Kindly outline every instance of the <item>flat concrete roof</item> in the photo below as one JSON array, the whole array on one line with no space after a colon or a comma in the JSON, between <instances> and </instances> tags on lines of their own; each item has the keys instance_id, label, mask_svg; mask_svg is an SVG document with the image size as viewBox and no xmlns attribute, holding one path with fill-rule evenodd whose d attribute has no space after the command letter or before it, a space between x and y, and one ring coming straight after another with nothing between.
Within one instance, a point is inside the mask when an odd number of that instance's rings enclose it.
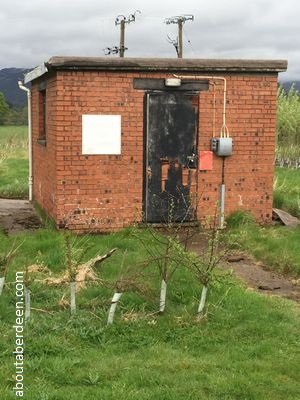
<instances>
[{"instance_id":1,"label":"flat concrete roof","mask_svg":"<svg viewBox=\"0 0 300 400\"><path fill-rule=\"evenodd\" d=\"M30 72L26 75L25 82L29 82L43 75L51 70L92 70L129 71L152 71L175 72L204 73L218 72L223 73L229 72L246 73L275 73L287 71L287 60L261 60L239 59L191 59L185 58L181 59L175 58L148 58L92 57L54 56L41 66Z\"/></svg>"},{"instance_id":2,"label":"flat concrete roof","mask_svg":"<svg viewBox=\"0 0 300 400\"><path fill-rule=\"evenodd\" d=\"M287 60L244 60L238 59L234 60L226 59L194 59L162 58L134 58L90 57L66 57L56 56L50 58L46 65L48 69L52 68L57 69L64 68L62 69L74 68L83 69L87 68L104 69L129 70L172 70L207 71L225 71L276 72L286 71L287 67Z\"/></svg>"}]
</instances>

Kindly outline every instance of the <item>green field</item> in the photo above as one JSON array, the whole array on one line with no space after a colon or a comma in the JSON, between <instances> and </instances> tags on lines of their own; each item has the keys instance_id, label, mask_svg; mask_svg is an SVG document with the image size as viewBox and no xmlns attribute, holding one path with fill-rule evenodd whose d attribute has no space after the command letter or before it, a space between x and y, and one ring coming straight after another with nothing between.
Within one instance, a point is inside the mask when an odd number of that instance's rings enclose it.
<instances>
[{"instance_id":1,"label":"green field","mask_svg":"<svg viewBox=\"0 0 300 400\"><path fill-rule=\"evenodd\" d=\"M33 400L106 399L138 400L145 399L199 399L296 400L300 392L299 347L299 308L291 301L265 297L246 290L231 275L222 273L222 277L211 289L205 317L199 320L195 317L201 288L189 271L179 269L170 284L167 300L167 311L165 315L154 314L158 308L159 277L155 268L148 271L145 283L152 288L152 294L125 293L118 307L115 322L112 326L106 327L107 313L114 288L92 283L77 296L78 313L71 318L68 307L69 295L66 286L50 287L38 282L31 282L31 298L32 316L30 322L26 323L24 334L25 351L24 360L24 397ZM19 271L26 265L37 262L50 268L54 277L62 273L63 255L62 235L47 228L31 234L17 236L17 243L25 240L8 273L8 284L0 298L1 331L2 335L1 344L0 388L3 399L10 400L16 397L13 392L15 367L12 353L16 347L14 326L15 322L15 271ZM86 259L97 253L103 254L113 247L118 247L118 251L103 265L97 276L113 283L119 273L124 251L128 250L125 263L130 266L147 257L138 240L132 237L130 229L108 236L90 236L87 243L89 248ZM12 245L13 239L2 235L0 239L3 247L7 249ZM30 274L31 278L44 278L42 274ZM64 302L58 305L64 293Z\"/></svg>"},{"instance_id":2,"label":"green field","mask_svg":"<svg viewBox=\"0 0 300 400\"><path fill-rule=\"evenodd\" d=\"M27 126L0 126L0 197L5 198L28 198L28 153Z\"/></svg>"}]
</instances>

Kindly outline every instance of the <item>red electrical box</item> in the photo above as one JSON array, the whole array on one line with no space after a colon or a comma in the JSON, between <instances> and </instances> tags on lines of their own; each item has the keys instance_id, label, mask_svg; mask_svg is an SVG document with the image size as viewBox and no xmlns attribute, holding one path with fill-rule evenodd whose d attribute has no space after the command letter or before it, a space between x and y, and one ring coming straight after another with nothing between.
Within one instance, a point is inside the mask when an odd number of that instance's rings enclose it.
<instances>
[{"instance_id":1,"label":"red electrical box","mask_svg":"<svg viewBox=\"0 0 300 400\"><path fill-rule=\"evenodd\" d=\"M200 161L199 166L199 170L203 171L208 170L212 170L213 168L213 152L211 151L200 151L199 154L199 159Z\"/></svg>"}]
</instances>

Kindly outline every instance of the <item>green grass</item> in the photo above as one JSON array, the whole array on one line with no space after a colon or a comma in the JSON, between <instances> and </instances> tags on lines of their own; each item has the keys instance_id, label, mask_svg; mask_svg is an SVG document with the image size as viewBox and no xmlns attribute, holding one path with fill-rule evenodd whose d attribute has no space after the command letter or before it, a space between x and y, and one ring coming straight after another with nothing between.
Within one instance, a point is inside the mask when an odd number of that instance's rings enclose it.
<instances>
[{"instance_id":1,"label":"green grass","mask_svg":"<svg viewBox=\"0 0 300 400\"><path fill-rule=\"evenodd\" d=\"M0 126L0 197L5 198L26 198L28 195L28 151L27 130L27 126Z\"/></svg>"},{"instance_id":2,"label":"green grass","mask_svg":"<svg viewBox=\"0 0 300 400\"><path fill-rule=\"evenodd\" d=\"M300 145L300 100L299 93L295 89L293 85L287 93L281 86L278 90L277 113L277 140L280 145Z\"/></svg>"},{"instance_id":3,"label":"green grass","mask_svg":"<svg viewBox=\"0 0 300 400\"><path fill-rule=\"evenodd\" d=\"M296 277L300 277L300 254L299 250L300 236L300 226L295 229L291 229L281 226L275 226L261 227L255 224L250 215L242 212L235 212L228 218L229 233L230 240L236 242L239 246L255 256L256 259L265 263L267 267L283 274L288 274ZM279 208L284 210L299 218L300 218L300 170L296 170L284 168L276 168L274 186L274 200L273 204L275 208Z\"/></svg>"},{"instance_id":4,"label":"green grass","mask_svg":"<svg viewBox=\"0 0 300 400\"><path fill-rule=\"evenodd\" d=\"M300 218L300 169L276 168L276 172L274 184L274 207L282 209L286 211L299 218Z\"/></svg>"},{"instance_id":5,"label":"green grass","mask_svg":"<svg viewBox=\"0 0 300 400\"><path fill-rule=\"evenodd\" d=\"M153 314L158 308L159 276L155 270L147 272L146 280L154 291L155 296L146 296L130 293L124 295L118 308L115 325L107 327L106 321L109 304L113 292L112 288L91 284L78 295L78 313L71 318L68 310L57 304L65 291L68 300L68 293L64 287L51 288L37 282L31 285L33 307L47 312L32 310L32 318L25 328L24 398L32 400L105 399L131 400L168 399L199 399L294 400L299 398L300 387L299 354L299 310L292 302L274 298L268 298L246 290L228 274L223 273L221 281L213 286L209 296L209 304L206 317L200 321L195 318L200 288L188 271L179 269L170 284L167 301L167 314L160 316ZM53 276L62 273L63 244L62 235L53 230L44 229L31 234L16 236L17 244L25 240L9 271L8 282L14 281L16 270L20 270L26 265L41 261L50 268ZM139 243L131 234L131 230L125 230L108 236L90 236L84 239L89 247L87 258L98 252L102 254L116 245L119 250L101 266L99 276L113 282L118 275L123 252L127 249L126 264L132 265L148 256ZM3 397L7 400L16 398L13 392L15 366L12 354L15 344L13 325L15 321L15 291L13 283L8 285L0 299L1 333L0 351L2 361L0 367L0 390ZM9 249L15 239L1 235L2 250Z\"/></svg>"},{"instance_id":6,"label":"green grass","mask_svg":"<svg viewBox=\"0 0 300 400\"><path fill-rule=\"evenodd\" d=\"M167 312L164 316L156 316L160 280L155 269L145 271L144 284L152 290L144 294L124 293L117 310L116 320L114 326L106 327L107 314L113 291L113 283L118 276L123 254L127 250L125 264L131 266L148 257L139 242L130 235L130 229L115 234L84 237L89 249L85 257L92 257L97 253L103 254L113 247L118 247L118 251L102 265L97 275L111 284L103 286L93 283L77 295L78 313L71 318L67 307L59 303L62 297L69 299L67 287L48 287L40 282L31 282L32 302L32 318L25 328L24 398L32 400L104 399L133 400L169 399L248 400L294 400L299 398L300 388L299 351L299 308L291 301L264 297L246 290L231 276L223 272L220 279L210 290L206 317L199 321L195 317L201 288L188 271L179 269L168 287ZM52 276L62 275L64 254L62 234L50 229L43 229L31 234L8 237L0 232L1 252L7 251L15 241L23 244L12 264L7 277L8 283L0 300L1 341L0 392L6 400L15 399L13 391L15 370L13 353L15 345L14 329L15 319L15 271L20 271L27 265L38 263L50 268ZM281 227L262 228L255 225L249 216L236 215L228 232L234 240L278 271L300 276L300 229L291 230ZM26 127L0 127L0 196L24 197L27 191L27 170ZM276 169L275 205L280 208L280 195L284 197L281 206L291 212L299 197L299 172L290 170ZM36 278L41 279L46 277L37 273Z\"/></svg>"},{"instance_id":7,"label":"green grass","mask_svg":"<svg viewBox=\"0 0 300 400\"><path fill-rule=\"evenodd\" d=\"M276 149L276 158L279 162L282 161L291 162L291 164L295 163L296 161L300 162L300 145L294 144L277 144Z\"/></svg>"},{"instance_id":8,"label":"green grass","mask_svg":"<svg viewBox=\"0 0 300 400\"><path fill-rule=\"evenodd\" d=\"M299 250L300 236L300 225L296 228L292 229L282 226L269 226L263 227L256 225L249 215L242 212L238 212L231 215L228 219L228 240L243 249L254 255L256 259L264 262L269 269L276 271L282 274L287 274L296 277L300 277L300 254Z\"/></svg>"},{"instance_id":9,"label":"green grass","mask_svg":"<svg viewBox=\"0 0 300 400\"><path fill-rule=\"evenodd\" d=\"M298 277L300 276L300 253L299 249L300 237L300 226L294 230L283 226L270 226L262 227L255 224L251 215L243 212L234 212L228 219L228 232L230 241L234 242L241 248L246 250L253 255L258 260L262 261L272 270ZM300 170L284 168L276 168L275 172L274 191L274 207L282 209L299 218L300 218Z\"/></svg>"}]
</instances>

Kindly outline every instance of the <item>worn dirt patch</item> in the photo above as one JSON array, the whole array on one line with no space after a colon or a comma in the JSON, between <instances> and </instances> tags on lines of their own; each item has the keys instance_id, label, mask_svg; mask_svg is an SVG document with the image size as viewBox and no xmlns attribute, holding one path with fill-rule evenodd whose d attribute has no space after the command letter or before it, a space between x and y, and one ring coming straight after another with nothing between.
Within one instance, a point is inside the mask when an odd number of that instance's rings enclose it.
<instances>
[{"instance_id":1,"label":"worn dirt patch","mask_svg":"<svg viewBox=\"0 0 300 400\"><path fill-rule=\"evenodd\" d=\"M254 289L260 293L279 296L300 302L300 281L285 277L269 270L267 266L259 262L257 262L248 255L242 259L242 260L224 263L224 268L232 270L234 274L240 278L246 283L248 287Z\"/></svg>"},{"instance_id":2,"label":"worn dirt patch","mask_svg":"<svg viewBox=\"0 0 300 400\"><path fill-rule=\"evenodd\" d=\"M22 200L0 199L0 226L6 234L14 234L20 232L27 231L31 231L40 228L42 224L33 207L31 203L27 200Z\"/></svg>"},{"instance_id":3,"label":"worn dirt patch","mask_svg":"<svg viewBox=\"0 0 300 400\"><path fill-rule=\"evenodd\" d=\"M247 254L243 253L234 253L228 255L222 265L225 269L230 270L246 284L249 289L253 289L262 294L273 295L291 299L300 303L300 279L297 280L283 276L271 271L268 267L262 263L255 260ZM188 242L188 248L200 255L206 245L203 236L195 234Z\"/></svg>"}]
</instances>

